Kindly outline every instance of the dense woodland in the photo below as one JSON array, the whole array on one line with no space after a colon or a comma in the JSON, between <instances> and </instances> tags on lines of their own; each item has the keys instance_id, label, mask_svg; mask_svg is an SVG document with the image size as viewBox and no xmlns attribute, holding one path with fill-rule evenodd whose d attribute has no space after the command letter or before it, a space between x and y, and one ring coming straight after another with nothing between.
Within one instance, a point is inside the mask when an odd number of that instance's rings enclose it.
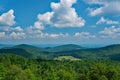
<instances>
[{"instance_id":1,"label":"dense woodland","mask_svg":"<svg viewBox=\"0 0 120 80\"><path fill-rule=\"evenodd\" d=\"M107 60L81 60L77 61L65 60L57 61L53 60L49 60L33 59L29 59L16 55L0 55L0 80L120 80L120 62Z\"/></svg>"},{"instance_id":2,"label":"dense woodland","mask_svg":"<svg viewBox=\"0 0 120 80\"><path fill-rule=\"evenodd\" d=\"M120 44L116 45L112 45L100 48L96 48L92 49L88 48L84 48L80 46L76 45L68 44L70 45L65 45L54 47L41 48L29 45L23 44L19 45L18 45L10 47L5 47L0 49L0 80L120 80Z\"/></svg>"}]
</instances>

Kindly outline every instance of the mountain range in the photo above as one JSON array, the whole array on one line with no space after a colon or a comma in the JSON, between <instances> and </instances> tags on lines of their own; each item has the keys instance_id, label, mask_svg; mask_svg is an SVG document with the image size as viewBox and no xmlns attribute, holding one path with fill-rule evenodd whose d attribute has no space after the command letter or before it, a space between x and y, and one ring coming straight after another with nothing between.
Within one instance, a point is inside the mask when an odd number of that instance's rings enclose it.
<instances>
[{"instance_id":1,"label":"mountain range","mask_svg":"<svg viewBox=\"0 0 120 80\"><path fill-rule=\"evenodd\" d=\"M22 56L28 58L42 59L49 60L56 58L54 57L63 56L72 56L76 58L85 59L106 59L119 60L120 62L120 44L116 44L103 47L99 48L87 48L79 46L80 45L70 44L62 45L54 47L48 47L44 48L36 47L31 45L25 44L19 44L21 45L17 45L10 47L5 47L0 49L0 53L1 55L8 54L13 54Z\"/></svg>"}]
</instances>

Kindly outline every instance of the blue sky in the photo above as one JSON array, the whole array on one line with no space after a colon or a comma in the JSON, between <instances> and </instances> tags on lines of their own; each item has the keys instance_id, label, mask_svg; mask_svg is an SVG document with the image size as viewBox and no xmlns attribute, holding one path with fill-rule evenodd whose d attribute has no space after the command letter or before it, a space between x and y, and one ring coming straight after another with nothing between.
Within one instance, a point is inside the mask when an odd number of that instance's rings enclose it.
<instances>
[{"instance_id":1,"label":"blue sky","mask_svg":"<svg viewBox=\"0 0 120 80\"><path fill-rule=\"evenodd\" d=\"M0 0L0 43L5 44L3 43L10 44L19 44L23 43L32 44L83 44L116 44L120 43L120 1L118 0Z\"/></svg>"}]
</instances>

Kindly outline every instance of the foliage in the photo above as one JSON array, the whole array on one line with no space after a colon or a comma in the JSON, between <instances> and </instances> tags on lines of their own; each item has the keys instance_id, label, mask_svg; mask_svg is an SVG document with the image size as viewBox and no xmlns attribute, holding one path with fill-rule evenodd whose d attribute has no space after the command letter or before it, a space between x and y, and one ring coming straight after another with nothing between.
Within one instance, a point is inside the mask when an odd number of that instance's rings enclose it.
<instances>
[{"instance_id":1,"label":"foliage","mask_svg":"<svg viewBox=\"0 0 120 80\"><path fill-rule=\"evenodd\" d=\"M28 59L20 56L14 55L0 55L0 80L120 80L120 71L119 66L120 68L120 62L107 60L88 60L90 59L85 60L73 61L65 60L57 61L53 60L49 61L45 60L32 59Z\"/></svg>"}]
</instances>

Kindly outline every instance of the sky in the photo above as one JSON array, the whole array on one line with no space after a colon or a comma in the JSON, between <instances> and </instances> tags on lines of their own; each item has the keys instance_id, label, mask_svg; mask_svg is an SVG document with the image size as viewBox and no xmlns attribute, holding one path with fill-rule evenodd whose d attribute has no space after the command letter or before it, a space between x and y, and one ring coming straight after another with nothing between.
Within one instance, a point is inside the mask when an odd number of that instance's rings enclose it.
<instances>
[{"instance_id":1,"label":"sky","mask_svg":"<svg viewBox=\"0 0 120 80\"><path fill-rule=\"evenodd\" d=\"M0 0L0 44L21 44L25 43L26 44L119 44L120 42L120 0Z\"/></svg>"}]
</instances>

